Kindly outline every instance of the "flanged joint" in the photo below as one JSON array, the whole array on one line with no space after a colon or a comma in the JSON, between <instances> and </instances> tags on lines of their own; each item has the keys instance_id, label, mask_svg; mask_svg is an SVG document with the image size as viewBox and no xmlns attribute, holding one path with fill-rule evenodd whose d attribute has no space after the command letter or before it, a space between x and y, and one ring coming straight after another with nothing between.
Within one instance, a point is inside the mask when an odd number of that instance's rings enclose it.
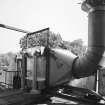
<instances>
[{"instance_id":1,"label":"flanged joint","mask_svg":"<svg viewBox=\"0 0 105 105\"><path fill-rule=\"evenodd\" d=\"M81 7L83 11L88 12L90 12L97 9L100 10L105 10L105 0L84 0ZM103 7L104 7L104 8L103 9Z\"/></svg>"}]
</instances>

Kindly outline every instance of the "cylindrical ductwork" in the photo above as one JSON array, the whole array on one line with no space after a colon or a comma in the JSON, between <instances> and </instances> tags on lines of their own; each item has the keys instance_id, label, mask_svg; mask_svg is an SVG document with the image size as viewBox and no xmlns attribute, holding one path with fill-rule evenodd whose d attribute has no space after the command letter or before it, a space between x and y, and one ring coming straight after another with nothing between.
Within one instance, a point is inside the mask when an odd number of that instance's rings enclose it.
<instances>
[{"instance_id":1,"label":"cylindrical ductwork","mask_svg":"<svg viewBox=\"0 0 105 105\"><path fill-rule=\"evenodd\" d=\"M81 77L85 77L91 75L96 72L99 67L104 65L105 63L104 57L105 45L105 6L103 5L95 5L95 7L91 7L93 6L87 3L88 0L84 1L86 2L83 2L82 9L83 9L87 12L88 10L88 47L87 52L83 57L79 57L74 61L73 68L73 73L74 77L81 78Z\"/></svg>"}]
</instances>

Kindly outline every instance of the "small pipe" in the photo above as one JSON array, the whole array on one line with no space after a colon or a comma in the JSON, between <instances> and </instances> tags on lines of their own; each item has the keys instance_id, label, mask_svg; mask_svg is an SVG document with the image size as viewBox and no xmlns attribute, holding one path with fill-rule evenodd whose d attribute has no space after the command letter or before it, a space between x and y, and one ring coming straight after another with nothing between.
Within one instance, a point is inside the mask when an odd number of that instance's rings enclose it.
<instances>
[{"instance_id":1,"label":"small pipe","mask_svg":"<svg viewBox=\"0 0 105 105\"><path fill-rule=\"evenodd\" d=\"M49 30L49 28L45 28L34 32L29 32L28 35L30 35L38 33Z\"/></svg>"},{"instance_id":2,"label":"small pipe","mask_svg":"<svg viewBox=\"0 0 105 105\"><path fill-rule=\"evenodd\" d=\"M0 24L0 27L12 30L24 33L29 34L27 33L31 33L31 32L17 28L10 26L2 24Z\"/></svg>"}]
</instances>

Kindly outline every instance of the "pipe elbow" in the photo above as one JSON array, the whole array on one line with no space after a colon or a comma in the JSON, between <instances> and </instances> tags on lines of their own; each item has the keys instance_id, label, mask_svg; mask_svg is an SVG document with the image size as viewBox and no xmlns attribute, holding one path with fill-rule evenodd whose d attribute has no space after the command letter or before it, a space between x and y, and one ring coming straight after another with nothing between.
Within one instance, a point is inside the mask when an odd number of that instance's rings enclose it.
<instances>
[{"instance_id":1,"label":"pipe elbow","mask_svg":"<svg viewBox=\"0 0 105 105\"><path fill-rule=\"evenodd\" d=\"M74 77L76 78L80 78L85 77L92 75L96 72L99 67L105 65L104 60L105 62L105 59L103 55L104 55L104 49L102 48L96 48L98 47L94 48L88 49L87 54L86 52L85 56L81 57L78 57L78 58L74 60L72 72Z\"/></svg>"},{"instance_id":2,"label":"pipe elbow","mask_svg":"<svg viewBox=\"0 0 105 105\"><path fill-rule=\"evenodd\" d=\"M104 6L100 4L101 10L96 4L95 8L93 7L95 6L90 7L96 10L89 12L88 13L88 49L86 54L82 57L80 57L76 59L75 60L73 64L73 68L72 70L74 77L79 78L86 77L94 74L100 66L104 66L105 64L105 53L104 55L105 49L105 28L104 30L105 24L105 4ZM82 5L86 7L87 1L86 3Z\"/></svg>"}]
</instances>

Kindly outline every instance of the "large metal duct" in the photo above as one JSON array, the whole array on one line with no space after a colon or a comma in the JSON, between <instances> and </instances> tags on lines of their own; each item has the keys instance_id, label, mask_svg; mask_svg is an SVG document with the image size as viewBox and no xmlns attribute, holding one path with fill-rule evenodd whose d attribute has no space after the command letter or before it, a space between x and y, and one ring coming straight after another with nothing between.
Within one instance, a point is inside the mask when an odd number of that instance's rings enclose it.
<instances>
[{"instance_id":1,"label":"large metal duct","mask_svg":"<svg viewBox=\"0 0 105 105\"><path fill-rule=\"evenodd\" d=\"M88 12L88 49L86 54L82 57L77 58L74 62L73 66L73 70L72 70L74 77L81 78L81 77L85 77L91 75L96 72L99 67L104 66L105 66L104 54L105 48L105 0L85 0L82 4L82 10L85 10L83 11Z\"/></svg>"}]
</instances>

